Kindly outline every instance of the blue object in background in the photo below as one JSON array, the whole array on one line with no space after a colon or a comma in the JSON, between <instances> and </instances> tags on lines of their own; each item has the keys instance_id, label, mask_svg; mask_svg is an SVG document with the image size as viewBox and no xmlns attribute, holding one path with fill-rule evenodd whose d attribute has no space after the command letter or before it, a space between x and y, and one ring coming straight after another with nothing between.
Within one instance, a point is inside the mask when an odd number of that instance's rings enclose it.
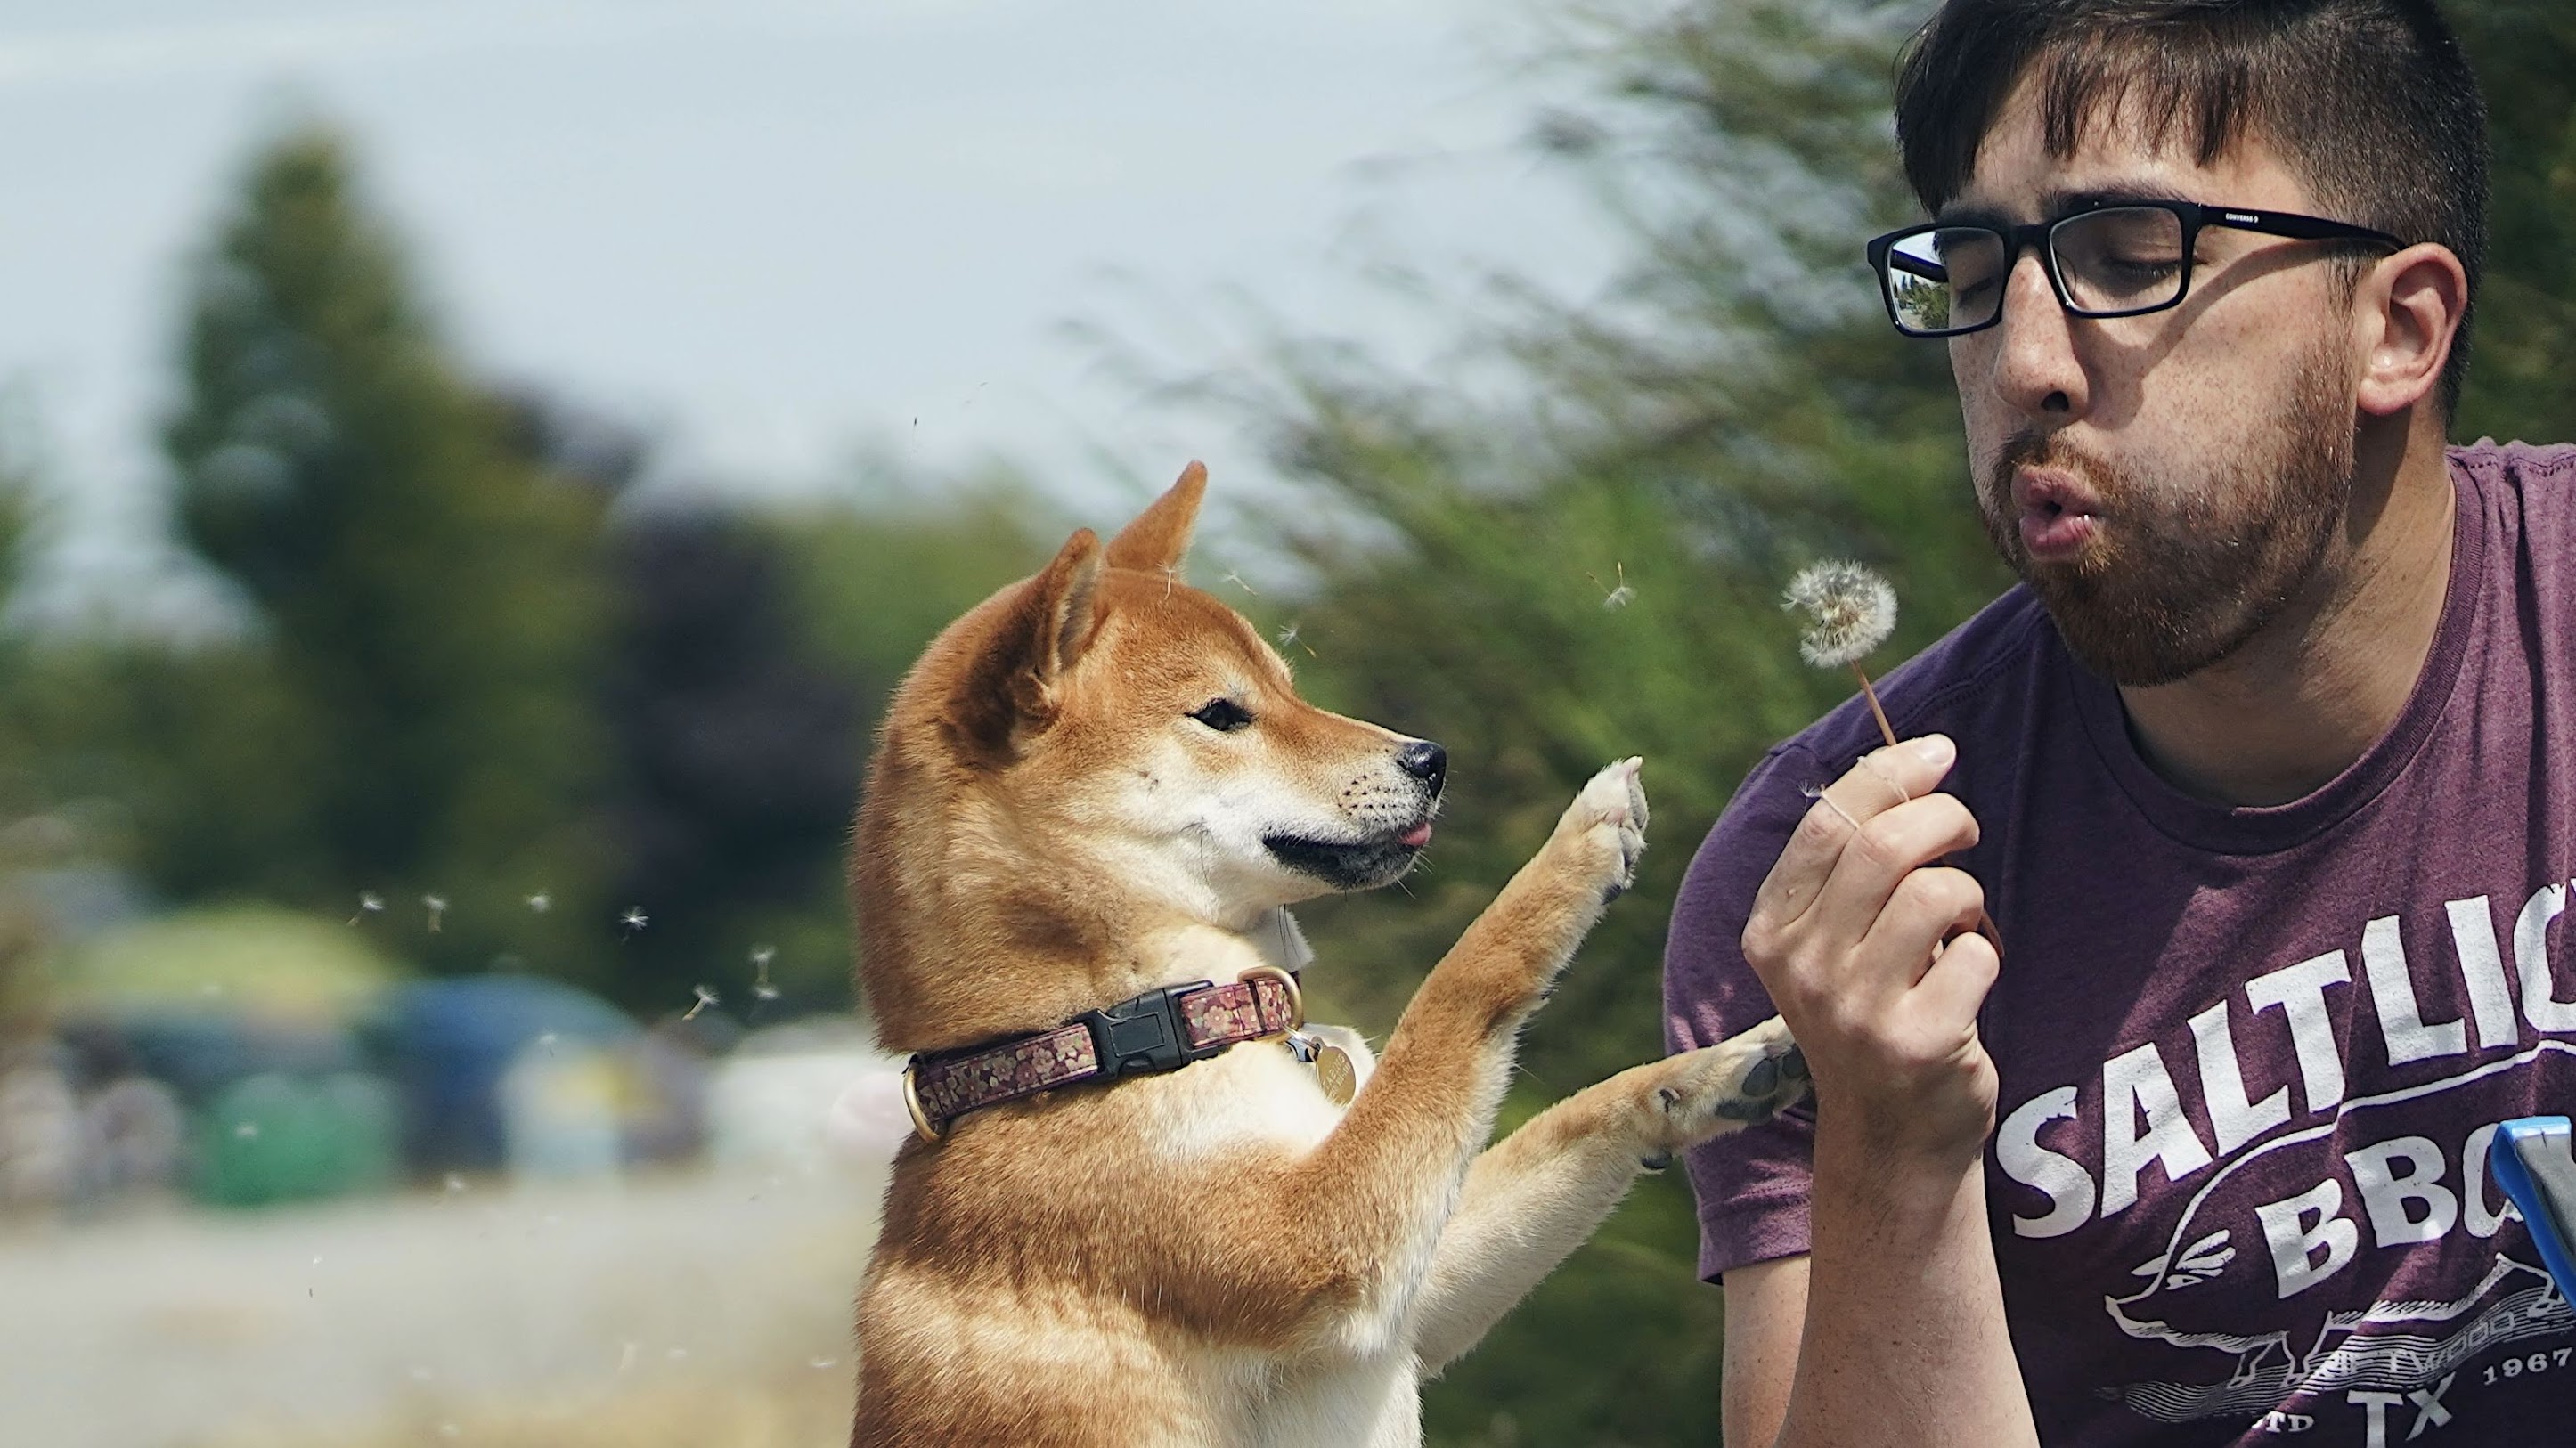
<instances>
[{"instance_id":1,"label":"blue object in background","mask_svg":"<svg viewBox=\"0 0 2576 1448\"><path fill-rule=\"evenodd\" d=\"M2490 1155L2491 1172L2521 1214L2562 1296L2576 1300L2576 1255L2570 1254L2571 1239L2576 1239L2576 1149L2576 1129L2567 1115L2518 1118L2499 1125Z\"/></svg>"}]
</instances>

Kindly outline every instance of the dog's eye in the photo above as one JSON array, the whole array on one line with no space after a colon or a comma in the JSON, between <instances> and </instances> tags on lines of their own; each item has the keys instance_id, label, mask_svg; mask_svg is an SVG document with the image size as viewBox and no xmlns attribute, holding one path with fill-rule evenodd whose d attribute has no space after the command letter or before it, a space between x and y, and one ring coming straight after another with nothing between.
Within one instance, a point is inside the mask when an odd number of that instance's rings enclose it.
<instances>
[{"instance_id":1,"label":"dog's eye","mask_svg":"<svg viewBox=\"0 0 2576 1448\"><path fill-rule=\"evenodd\" d=\"M1251 714L1233 700L1221 697L1211 700L1188 716L1204 725L1220 732L1232 732L1249 726L1253 721Z\"/></svg>"}]
</instances>

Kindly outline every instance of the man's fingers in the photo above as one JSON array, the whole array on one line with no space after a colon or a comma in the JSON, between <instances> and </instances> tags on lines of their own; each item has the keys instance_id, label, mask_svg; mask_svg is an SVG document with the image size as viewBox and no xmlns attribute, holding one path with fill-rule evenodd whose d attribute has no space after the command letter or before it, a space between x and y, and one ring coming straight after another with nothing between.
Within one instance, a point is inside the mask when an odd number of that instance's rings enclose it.
<instances>
[{"instance_id":1,"label":"man's fingers","mask_svg":"<svg viewBox=\"0 0 2576 1448\"><path fill-rule=\"evenodd\" d=\"M1916 996L1936 1018L1972 1024L1998 974L2001 962L1990 940L1972 931L1951 937L1933 957L1916 989Z\"/></svg>"},{"instance_id":2,"label":"man's fingers","mask_svg":"<svg viewBox=\"0 0 2576 1448\"><path fill-rule=\"evenodd\" d=\"M1873 960L1906 961L1912 967L1906 974L1882 983L1901 990L1917 986L1947 939L1965 933L1972 934L1984 915L1983 887L1971 876L1955 867L1937 866L1912 870L1899 881L1856 953Z\"/></svg>"},{"instance_id":3,"label":"man's fingers","mask_svg":"<svg viewBox=\"0 0 2576 1448\"><path fill-rule=\"evenodd\" d=\"M1834 923L1829 933L1855 943L1874 928L1901 889L1922 889L1911 880L1944 856L1972 846L1978 838L1976 822L1963 803L1948 794L1933 793L1876 814L1845 843L1808 914L1807 924Z\"/></svg>"},{"instance_id":4,"label":"man's fingers","mask_svg":"<svg viewBox=\"0 0 2576 1448\"><path fill-rule=\"evenodd\" d=\"M1757 892L1752 915L1782 926L1797 919L1813 906L1848 842L1871 820L1893 808L1931 794L1956 757L1953 744L1937 733L1872 752L1823 790L1793 833L1781 856Z\"/></svg>"}]
</instances>

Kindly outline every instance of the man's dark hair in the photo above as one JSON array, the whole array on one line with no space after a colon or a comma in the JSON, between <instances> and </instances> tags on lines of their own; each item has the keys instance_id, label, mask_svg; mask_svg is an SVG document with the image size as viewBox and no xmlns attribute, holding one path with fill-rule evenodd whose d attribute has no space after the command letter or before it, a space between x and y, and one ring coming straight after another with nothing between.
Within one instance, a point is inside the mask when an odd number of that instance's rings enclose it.
<instances>
[{"instance_id":1,"label":"man's dark hair","mask_svg":"<svg viewBox=\"0 0 2576 1448\"><path fill-rule=\"evenodd\" d=\"M2036 77L2045 143L2053 157L2071 157L2086 121L2120 111L2145 123L2151 144L2177 140L2213 163L2249 131L2259 133L2336 219L2447 247L2459 257L2474 299L2482 270L2487 230L2488 156L2485 108L2458 42L2430 0L1948 0L1917 35L1902 63L1897 83L1896 126L1908 182L1928 212L1936 212L1969 184L1977 151L2003 104L2026 73ZM2439 391L2445 418L2455 410L2468 361L2468 317L2464 314Z\"/></svg>"}]
</instances>

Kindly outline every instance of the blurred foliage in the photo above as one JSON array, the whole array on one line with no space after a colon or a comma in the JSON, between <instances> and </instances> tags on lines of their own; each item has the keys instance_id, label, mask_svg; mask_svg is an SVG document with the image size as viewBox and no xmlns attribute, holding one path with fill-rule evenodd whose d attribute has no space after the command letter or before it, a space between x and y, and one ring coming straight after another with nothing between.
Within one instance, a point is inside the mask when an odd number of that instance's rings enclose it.
<instances>
[{"instance_id":1,"label":"blurred foliage","mask_svg":"<svg viewBox=\"0 0 2576 1448\"><path fill-rule=\"evenodd\" d=\"M605 582L597 545L602 496L540 466L513 443L508 410L466 376L417 304L401 250L358 193L342 141L311 126L285 135L255 159L232 214L195 268L183 358L186 397L165 431L184 539L241 589L257 613L253 640L195 665L189 693L243 713L234 778L182 775L155 799L170 817L137 818L155 880L178 893L233 891L352 901L373 890L394 910L444 918L413 947L443 968L479 968L504 955L595 978L601 961L582 929L602 919L603 845L575 806L596 779L600 734L591 705L605 641ZM263 795L265 828L248 835L236 823L239 800L190 797L200 778L226 796ZM542 915L517 903L542 890L558 907Z\"/></svg>"},{"instance_id":2,"label":"blurred foliage","mask_svg":"<svg viewBox=\"0 0 2576 1448\"><path fill-rule=\"evenodd\" d=\"M620 762L605 821L620 862L616 898L643 903L655 923L623 944L626 966L685 1004L688 987L703 980L746 1009L763 977L779 995L761 1014L848 1004L851 947L839 869L866 743L882 703L933 633L997 585L1034 570L1060 542L1049 510L1004 476L966 480L935 493L907 492L878 468L858 480L867 508L824 504L752 514L699 505L643 511L613 536L621 611L605 705Z\"/></svg>"},{"instance_id":3,"label":"blurred foliage","mask_svg":"<svg viewBox=\"0 0 2576 1448\"><path fill-rule=\"evenodd\" d=\"M2489 265L2476 306L2470 377L2452 435L2464 440L2485 436L2541 442L2576 439L2576 380L2569 377L2569 358L2576 358L2576 9L2559 0L2446 0L2444 6L2478 71L2489 110L2494 152L2492 232Z\"/></svg>"}]
</instances>

